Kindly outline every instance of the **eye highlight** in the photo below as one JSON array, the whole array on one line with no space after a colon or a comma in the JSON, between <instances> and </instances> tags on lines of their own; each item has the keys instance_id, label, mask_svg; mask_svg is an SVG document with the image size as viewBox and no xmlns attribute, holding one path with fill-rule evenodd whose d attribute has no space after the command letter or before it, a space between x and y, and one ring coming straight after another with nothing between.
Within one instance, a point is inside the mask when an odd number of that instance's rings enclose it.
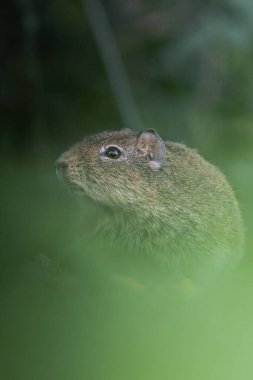
<instances>
[{"instance_id":1,"label":"eye highlight","mask_svg":"<svg viewBox=\"0 0 253 380\"><path fill-rule=\"evenodd\" d=\"M122 153L120 149L114 146L109 146L111 147L107 147L104 153L105 156L111 159L117 159L121 157Z\"/></svg>"}]
</instances>

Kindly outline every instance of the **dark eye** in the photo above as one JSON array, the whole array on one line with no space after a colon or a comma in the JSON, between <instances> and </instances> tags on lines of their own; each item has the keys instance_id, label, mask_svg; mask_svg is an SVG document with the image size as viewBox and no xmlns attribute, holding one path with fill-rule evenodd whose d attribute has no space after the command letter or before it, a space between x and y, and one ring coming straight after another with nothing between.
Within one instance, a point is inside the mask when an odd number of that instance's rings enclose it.
<instances>
[{"instance_id":1,"label":"dark eye","mask_svg":"<svg viewBox=\"0 0 253 380\"><path fill-rule=\"evenodd\" d=\"M112 146L107 148L104 154L109 158L113 159L117 159L121 156L122 152L116 147Z\"/></svg>"}]
</instances>

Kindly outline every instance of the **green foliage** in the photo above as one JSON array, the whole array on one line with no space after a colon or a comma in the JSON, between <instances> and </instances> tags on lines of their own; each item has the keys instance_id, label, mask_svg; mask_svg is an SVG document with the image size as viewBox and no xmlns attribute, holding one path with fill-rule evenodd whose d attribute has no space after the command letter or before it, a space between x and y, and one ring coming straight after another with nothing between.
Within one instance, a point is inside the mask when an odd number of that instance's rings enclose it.
<instances>
[{"instance_id":1,"label":"green foliage","mask_svg":"<svg viewBox=\"0 0 253 380\"><path fill-rule=\"evenodd\" d=\"M1 211L2 230L1 241L2 246L0 275L1 281L0 343L1 361L0 373L2 379L47 380L98 379L104 380L133 379L163 380L171 377L175 379L236 380L241 376L246 380L252 377L251 347L253 334L252 317L252 261L249 256L242 266L229 280L223 281L213 291L201 294L201 290L192 288L190 283L173 283L163 274L145 272L141 274L136 270L106 257L105 246L91 236L100 213L87 202L68 194L56 181L49 161L31 163L27 161L11 163L1 161L1 198L4 202ZM239 187L244 200L252 198L249 189L252 162L244 166L238 162L230 175L235 187ZM251 206L247 213L249 223L253 211ZM8 176L8 184L2 179Z\"/></svg>"}]
</instances>

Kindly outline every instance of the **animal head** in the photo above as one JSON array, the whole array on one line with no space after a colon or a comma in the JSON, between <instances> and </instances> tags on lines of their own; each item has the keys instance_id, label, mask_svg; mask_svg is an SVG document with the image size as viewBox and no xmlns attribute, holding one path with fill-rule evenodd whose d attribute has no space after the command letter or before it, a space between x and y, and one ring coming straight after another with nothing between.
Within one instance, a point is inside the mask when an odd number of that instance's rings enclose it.
<instances>
[{"instance_id":1,"label":"animal head","mask_svg":"<svg viewBox=\"0 0 253 380\"><path fill-rule=\"evenodd\" d=\"M140 201L144 198L154 198L158 182L166 160L166 150L164 142L154 130L150 129L145 130L137 134L128 129L123 130L112 132L103 132L86 138L82 141L74 145L68 150L60 156L56 162L57 174L60 180L61 180L72 188L83 192L97 201L108 204L114 204L126 206Z\"/></svg>"}]
</instances>

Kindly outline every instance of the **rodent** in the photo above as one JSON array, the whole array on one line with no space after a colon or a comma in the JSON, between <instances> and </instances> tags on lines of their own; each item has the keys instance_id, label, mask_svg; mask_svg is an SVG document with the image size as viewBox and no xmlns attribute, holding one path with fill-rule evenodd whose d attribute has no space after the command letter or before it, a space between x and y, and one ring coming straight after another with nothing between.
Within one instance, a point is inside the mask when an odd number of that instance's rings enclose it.
<instances>
[{"instance_id":1,"label":"rodent","mask_svg":"<svg viewBox=\"0 0 253 380\"><path fill-rule=\"evenodd\" d=\"M130 128L117 131L107 131L90 136L74 145L59 157L56 163L58 178L72 188L80 191L105 207L107 218L103 225L105 231L121 245L138 255L150 256L166 265L182 266L184 270L200 268L202 264L208 268L211 266L216 271L234 267L242 256L244 235L243 225L238 203L230 186L222 173L194 150L182 144L163 140L154 129L147 129L135 134Z\"/></svg>"}]
</instances>

